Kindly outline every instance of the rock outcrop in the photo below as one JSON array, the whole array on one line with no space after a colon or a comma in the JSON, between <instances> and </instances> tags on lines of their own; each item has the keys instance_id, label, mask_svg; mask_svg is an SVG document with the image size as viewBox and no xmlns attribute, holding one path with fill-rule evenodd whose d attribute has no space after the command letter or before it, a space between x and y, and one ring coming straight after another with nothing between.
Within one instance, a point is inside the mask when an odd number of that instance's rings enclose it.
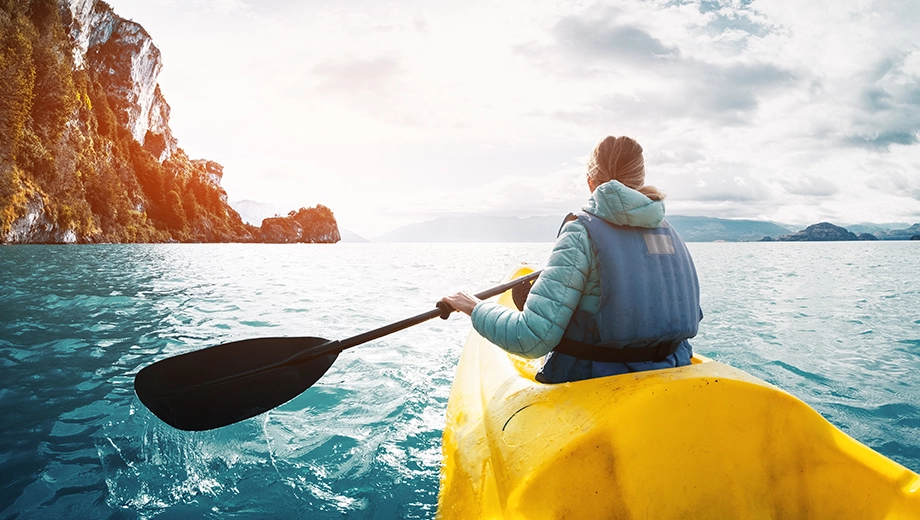
<instances>
[{"instance_id":1,"label":"rock outcrop","mask_svg":"<svg viewBox=\"0 0 920 520\"><path fill-rule=\"evenodd\" d=\"M268 243L336 243L342 239L332 211L323 205L318 205L312 208L302 208L296 212L292 211L285 217L273 217L264 219L261 226L260 241Z\"/></svg>"},{"instance_id":2,"label":"rock outcrop","mask_svg":"<svg viewBox=\"0 0 920 520\"><path fill-rule=\"evenodd\" d=\"M11 243L74 243L78 240L73 230L60 230L56 224L49 218L43 198L37 190L31 189L26 192L25 215L14 222L7 234L7 241Z\"/></svg>"}]
</instances>

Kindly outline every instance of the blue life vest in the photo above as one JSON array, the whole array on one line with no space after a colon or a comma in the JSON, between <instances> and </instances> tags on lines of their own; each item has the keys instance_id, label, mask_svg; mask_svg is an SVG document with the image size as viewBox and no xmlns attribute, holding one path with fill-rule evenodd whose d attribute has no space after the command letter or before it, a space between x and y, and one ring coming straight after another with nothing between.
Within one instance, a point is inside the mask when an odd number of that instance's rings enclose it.
<instances>
[{"instance_id":1,"label":"blue life vest","mask_svg":"<svg viewBox=\"0 0 920 520\"><path fill-rule=\"evenodd\" d=\"M589 213L580 213L567 217L566 221L576 218L585 226L596 255L601 287L599 308L595 315L577 309L566 329L561 342L548 356L537 378L541 382L554 383L690 364L692 350L687 339L696 336L702 317L699 286L696 270L685 244L676 231L664 220L659 228L652 229L613 225Z\"/></svg>"}]
</instances>

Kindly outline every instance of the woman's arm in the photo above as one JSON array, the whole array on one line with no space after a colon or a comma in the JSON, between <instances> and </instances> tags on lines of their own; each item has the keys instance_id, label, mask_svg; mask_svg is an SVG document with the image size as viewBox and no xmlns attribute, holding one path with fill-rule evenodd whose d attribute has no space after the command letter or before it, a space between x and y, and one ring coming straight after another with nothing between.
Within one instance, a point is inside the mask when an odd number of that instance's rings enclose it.
<instances>
[{"instance_id":1,"label":"woman's arm","mask_svg":"<svg viewBox=\"0 0 920 520\"><path fill-rule=\"evenodd\" d=\"M465 301L464 297L459 297L459 303L465 307L472 303L471 315L473 327L479 334L509 352L527 358L538 358L546 355L559 343L570 320L582 297L589 276L591 247L587 232L581 223L573 221L565 225L554 246L543 272L532 287L522 312L490 302Z\"/></svg>"}]
</instances>

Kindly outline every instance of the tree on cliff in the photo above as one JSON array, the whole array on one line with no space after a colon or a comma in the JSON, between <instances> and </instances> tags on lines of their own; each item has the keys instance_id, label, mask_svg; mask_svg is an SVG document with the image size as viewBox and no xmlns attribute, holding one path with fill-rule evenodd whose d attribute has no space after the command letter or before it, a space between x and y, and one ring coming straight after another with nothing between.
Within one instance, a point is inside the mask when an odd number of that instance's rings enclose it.
<instances>
[{"instance_id":1,"label":"tree on cliff","mask_svg":"<svg viewBox=\"0 0 920 520\"><path fill-rule=\"evenodd\" d=\"M131 53L131 49L117 44L115 35L91 50L86 66L74 66L74 43L69 36L70 6L53 0L0 0L0 242L58 242L70 237L80 242L193 241L251 240L254 228L247 226L226 202L226 194L209 171L179 150L167 155L165 136L148 133L149 141L142 146L119 118L129 108L114 89L133 80L127 76L117 86L112 83L127 71L111 69L111 65L130 68L131 54L108 56L106 52ZM93 7L136 32L144 32L139 26L116 17L105 3L99 1ZM95 59L110 65L103 75L91 60Z\"/></svg>"}]
</instances>

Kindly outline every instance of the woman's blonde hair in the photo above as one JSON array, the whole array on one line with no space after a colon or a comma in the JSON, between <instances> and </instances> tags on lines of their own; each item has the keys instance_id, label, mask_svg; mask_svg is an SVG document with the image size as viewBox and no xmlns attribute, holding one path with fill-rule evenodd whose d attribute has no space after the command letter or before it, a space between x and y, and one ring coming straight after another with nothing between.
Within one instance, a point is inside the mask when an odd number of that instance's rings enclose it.
<instances>
[{"instance_id":1,"label":"woman's blonde hair","mask_svg":"<svg viewBox=\"0 0 920 520\"><path fill-rule=\"evenodd\" d=\"M624 136L618 137L608 136L599 142L592 152L587 164L588 170L588 177L598 186L611 180L616 180L628 187L636 190L644 194L653 200L661 200L665 197L656 187L644 185L645 175L643 149L634 139Z\"/></svg>"}]
</instances>

